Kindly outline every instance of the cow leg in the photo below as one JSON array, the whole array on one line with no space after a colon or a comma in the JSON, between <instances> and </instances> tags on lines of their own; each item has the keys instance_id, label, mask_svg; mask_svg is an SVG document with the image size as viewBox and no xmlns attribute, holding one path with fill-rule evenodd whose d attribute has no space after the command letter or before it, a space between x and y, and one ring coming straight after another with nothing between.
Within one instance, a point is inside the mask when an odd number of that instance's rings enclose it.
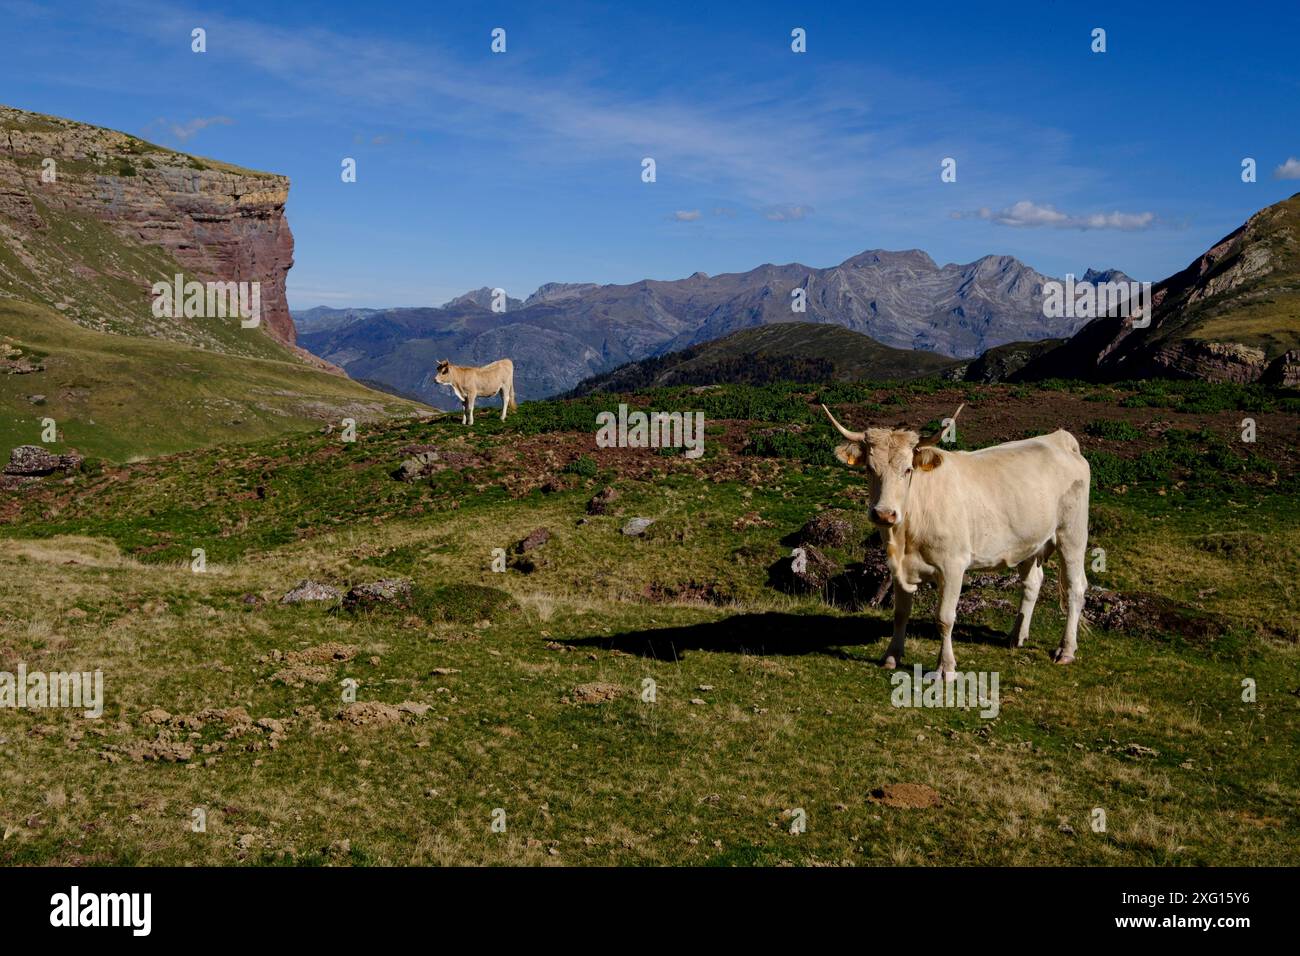
<instances>
[{"instance_id":1,"label":"cow leg","mask_svg":"<svg viewBox=\"0 0 1300 956\"><path fill-rule=\"evenodd\" d=\"M952 567L943 570L940 585L940 591L936 622L942 645L937 669L940 676L946 681L956 680L956 663L952 645L952 633L955 623L957 606L963 580L964 568Z\"/></svg>"},{"instance_id":2,"label":"cow leg","mask_svg":"<svg viewBox=\"0 0 1300 956\"><path fill-rule=\"evenodd\" d=\"M1066 604L1066 624L1061 644L1053 655L1053 660L1059 664L1068 664L1074 660L1077 647L1077 634L1080 623L1087 584L1085 571L1087 555L1088 487L1087 482L1080 482L1081 493L1073 502L1058 533L1058 547L1061 564L1062 587Z\"/></svg>"},{"instance_id":3,"label":"cow leg","mask_svg":"<svg viewBox=\"0 0 1300 956\"><path fill-rule=\"evenodd\" d=\"M896 578L893 585L894 625L892 640L881 663L887 669L895 669L904 657L906 631L913 602L913 593L902 588Z\"/></svg>"},{"instance_id":4,"label":"cow leg","mask_svg":"<svg viewBox=\"0 0 1300 956\"><path fill-rule=\"evenodd\" d=\"M474 423L474 412L477 396L475 393L471 392L466 396L466 404L468 416L468 423L471 427Z\"/></svg>"},{"instance_id":5,"label":"cow leg","mask_svg":"<svg viewBox=\"0 0 1300 956\"><path fill-rule=\"evenodd\" d=\"M1036 556L1018 565L1023 587L1021 604L1010 637L1010 646L1014 648L1024 646L1028 638L1032 616L1044 577L1044 571L1040 557Z\"/></svg>"},{"instance_id":6,"label":"cow leg","mask_svg":"<svg viewBox=\"0 0 1300 956\"><path fill-rule=\"evenodd\" d=\"M502 405L501 420L505 422L509 403L509 392L507 387L503 386L500 392L502 400Z\"/></svg>"},{"instance_id":7,"label":"cow leg","mask_svg":"<svg viewBox=\"0 0 1300 956\"><path fill-rule=\"evenodd\" d=\"M1077 548L1062 547L1060 553L1062 566L1060 571L1066 583L1066 624L1062 641L1053 655L1053 660L1059 664L1068 664L1074 660L1077 648L1077 634L1081 617L1087 583L1084 568L1086 557L1086 548L1082 546Z\"/></svg>"}]
</instances>

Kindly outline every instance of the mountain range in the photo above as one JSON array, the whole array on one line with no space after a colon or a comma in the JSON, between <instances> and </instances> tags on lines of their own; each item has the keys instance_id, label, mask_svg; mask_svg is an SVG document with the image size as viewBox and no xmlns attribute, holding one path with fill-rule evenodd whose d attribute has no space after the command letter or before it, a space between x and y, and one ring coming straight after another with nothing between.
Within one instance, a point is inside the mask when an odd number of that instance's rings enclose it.
<instances>
[{"instance_id":1,"label":"mountain range","mask_svg":"<svg viewBox=\"0 0 1300 956\"><path fill-rule=\"evenodd\" d=\"M904 378L936 373L985 382L1073 378L1109 380L1168 377L1300 385L1300 193L1261 210L1174 275L1152 285L1152 321L1144 328L1118 315L1048 320L1043 317L1043 287L1048 278L1010 257L986 257L969 264L938 266L922 251L867 251L830 269L765 265L745 273L709 277L702 273L674 282L647 280L630 285L549 284L502 314L489 311L491 290L476 290L438 309L382 311L303 335L303 346L379 386L450 407L453 402L431 392L428 370L439 357L476 365L508 354L516 363L520 392L530 397L638 387L654 384L765 380L782 369L810 380L848 376ZM1131 282L1123 272L1089 270L1078 282ZM804 289L806 313L789 311L791 290ZM849 334L816 336L808 325L834 326ZM783 334L736 333L790 324Z\"/></svg>"},{"instance_id":2,"label":"mountain range","mask_svg":"<svg viewBox=\"0 0 1300 956\"><path fill-rule=\"evenodd\" d=\"M431 380L437 359L476 365L507 356L514 360L519 397L538 398L568 391L583 380L628 363L672 353L752 327L795 322L833 325L868 336L881 346L961 359L973 358L1002 343L1069 337L1087 323L1087 318L1045 319L1042 285L1050 279L1010 256L987 256L970 263L939 266L925 252L870 250L829 268L765 264L747 272L710 276L700 272L676 281L646 280L630 284L548 283L524 300L507 299L504 311L492 311L492 289L476 289L438 307L379 310L353 320L325 325L326 310L298 313L301 346L352 375L449 408L452 403ZM1087 271L1085 279L1129 281L1120 271ZM793 307L796 292L802 298L803 312Z\"/></svg>"}]
</instances>

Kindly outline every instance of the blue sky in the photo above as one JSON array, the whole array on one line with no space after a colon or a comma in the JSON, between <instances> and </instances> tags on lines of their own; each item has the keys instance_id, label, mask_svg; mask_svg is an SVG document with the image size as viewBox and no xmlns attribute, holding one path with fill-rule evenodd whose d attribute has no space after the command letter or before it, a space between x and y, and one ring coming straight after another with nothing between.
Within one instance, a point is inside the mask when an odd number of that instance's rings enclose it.
<instances>
[{"instance_id":1,"label":"blue sky","mask_svg":"<svg viewBox=\"0 0 1300 956\"><path fill-rule=\"evenodd\" d=\"M1300 190L1300 72L1294 68L1300 3L1204 4L547 3L543 4L407 2L52 3L0 0L0 103L124 130L174 148L290 176L289 216L298 246L288 288L292 307L431 305L480 286L500 286L521 298L545 281L619 282L745 270L767 261L830 266L866 248L924 249L940 263L1008 253L1051 275L1112 266L1152 281L1178 270L1258 209ZM1241 182L1242 158L1258 160L1258 182ZM358 182L341 182L342 158L357 159ZM194 27L207 30L207 54L190 52ZM807 30L807 53L791 52L791 29ZM957 159L957 182L940 182L940 162ZM491 53L491 30L505 28L507 53ZM656 159L657 182L641 182L642 158ZM1090 52L1094 27L1106 29L1107 52Z\"/></svg>"}]
</instances>

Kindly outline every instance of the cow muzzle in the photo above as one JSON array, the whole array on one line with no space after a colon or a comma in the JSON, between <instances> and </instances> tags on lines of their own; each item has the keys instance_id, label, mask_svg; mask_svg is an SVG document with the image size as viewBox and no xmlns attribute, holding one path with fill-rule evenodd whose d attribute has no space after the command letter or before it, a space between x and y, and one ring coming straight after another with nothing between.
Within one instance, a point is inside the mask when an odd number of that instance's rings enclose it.
<instances>
[{"instance_id":1,"label":"cow muzzle","mask_svg":"<svg viewBox=\"0 0 1300 956\"><path fill-rule=\"evenodd\" d=\"M892 509L887 509L876 507L871 510L871 521L878 526L887 527L895 525L898 519L897 512Z\"/></svg>"}]
</instances>

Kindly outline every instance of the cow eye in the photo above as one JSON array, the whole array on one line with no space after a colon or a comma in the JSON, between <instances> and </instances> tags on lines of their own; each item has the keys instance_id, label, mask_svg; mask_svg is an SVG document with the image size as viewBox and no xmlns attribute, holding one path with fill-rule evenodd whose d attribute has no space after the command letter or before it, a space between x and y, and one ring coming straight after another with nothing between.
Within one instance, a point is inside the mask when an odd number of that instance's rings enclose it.
<instances>
[{"instance_id":1,"label":"cow eye","mask_svg":"<svg viewBox=\"0 0 1300 956\"><path fill-rule=\"evenodd\" d=\"M909 476L913 473L913 468L909 466L905 469L904 476Z\"/></svg>"}]
</instances>

